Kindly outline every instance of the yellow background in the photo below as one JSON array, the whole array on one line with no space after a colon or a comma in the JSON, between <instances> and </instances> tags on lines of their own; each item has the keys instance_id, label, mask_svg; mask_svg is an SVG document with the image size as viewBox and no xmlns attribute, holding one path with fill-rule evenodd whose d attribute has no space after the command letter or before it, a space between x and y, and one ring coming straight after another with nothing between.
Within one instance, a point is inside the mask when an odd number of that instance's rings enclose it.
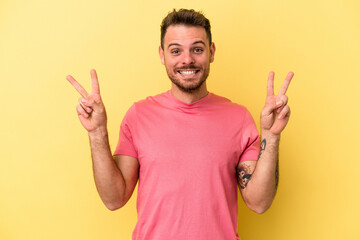
<instances>
[{"instance_id":1,"label":"yellow background","mask_svg":"<svg viewBox=\"0 0 360 240\"><path fill-rule=\"evenodd\" d=\"M95 1L0 0L0 76L1 80L0 101L1 106L0 143L0 240L130 239L136 220L136 192L125 207L115 212L108 211L102 204L94 186L87 134L78 121L75 109L79 95L64 78L70 73L90 91L91 85L89 70L94 67L98 72L103 99L107 108L109 133L112 150L116 146L119 126L124 114L133 102L169 89L170 85L157 53L159 42L159 26L162 19L172 8L192 8L203 11L211 21L213 36L217 49L208 84L209 90L248 107L259 125L259 117L265 98L268 71L275 70L275 84L277 92L288 71L295 71L295 76L288 91L289 101L292 111L290 122L282 136L280 155L280 184L277 196L270 210L263 215L252 213L239 199L239 232L244 240L263 239L295 240L299 239L360 239L360 191L359 186L360 174L359 147L360 33L360 4L358 0L297 1L275 0L244 1L186 0L180 1L160 0L156 1L124 0Z\"/></svg>"}]
</instances>

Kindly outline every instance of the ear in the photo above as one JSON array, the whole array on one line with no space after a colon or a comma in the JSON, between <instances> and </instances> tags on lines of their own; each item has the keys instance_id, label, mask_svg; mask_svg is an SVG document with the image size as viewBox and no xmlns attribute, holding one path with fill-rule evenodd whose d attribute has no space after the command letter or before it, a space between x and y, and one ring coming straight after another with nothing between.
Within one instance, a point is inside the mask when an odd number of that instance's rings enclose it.
<instances>
[{"instance_id":1,"label":"ear","mask_svg":"<svg viewBox=\"0 0 360 240\"><path fill-rule=\"evenodd\" d=\"M210 62L211 64L214 60L214 57L216 48L214 42L212 42L210 48Z\"/></svg>"},{"instance_id":2,"label":"ear","mask_svg":"<svg viewBox=\"0 0 360 240\"><path fill-rule=\"evenodd\" d=\"M162 48L161 47L160 45L159 48L159 54L162 64L165 65L164 54L164 52Z\"/></svg>"}]
</instances>

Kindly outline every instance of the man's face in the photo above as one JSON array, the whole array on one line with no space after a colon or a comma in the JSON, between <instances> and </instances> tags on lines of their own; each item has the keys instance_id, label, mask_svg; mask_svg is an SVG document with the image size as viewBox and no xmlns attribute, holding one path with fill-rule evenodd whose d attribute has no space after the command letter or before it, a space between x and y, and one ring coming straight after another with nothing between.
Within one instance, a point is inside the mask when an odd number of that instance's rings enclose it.
<instances>
[{"instance_id":1,"label":"man's face","mask_svg":"<svg viewBox=\"0 0 360 240\"><path fill-rule=\"evenodd\" d=\"M193 92L204 86L205 81L208 76L210 68L210 63L214 61L214 57L215 47L213 43L209 47L209 42L204 28L191 26L179 25L171 25L167 30L164 39L164 50L159 46L159 52L162 63L165 65L168 76L174 85L184 92Z\"/></svg>"}]
</instances>

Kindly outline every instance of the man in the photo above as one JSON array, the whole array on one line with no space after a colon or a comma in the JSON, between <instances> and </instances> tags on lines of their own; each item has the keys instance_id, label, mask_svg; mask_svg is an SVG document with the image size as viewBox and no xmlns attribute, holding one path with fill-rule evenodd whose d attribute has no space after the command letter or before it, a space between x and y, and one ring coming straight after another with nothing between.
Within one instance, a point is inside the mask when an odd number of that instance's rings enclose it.
<instances>
[{"instance_id":1,"label":"man","mask_svg":"<svg viewBox=\"0 0 360 240\"><path fill-rule=\"evenodd\" d=\"M100 196L106 206L111 210L121 208L130 198L139 179L137 207L138 221L133 234L133 239L146 240L176 239L180 240L223 239L240 239L237 233L237 183L240 188L241 195L248 207L258 213L263 213L269 208L275 195L278 181L278 151L280 136L289 119L290 111L285 93L294 73L288 74L277 97L273 92L274 73L269 73L266 102L261 117L261 148L259 154L260 140L254 122L249 112L242 106L207 91L206 81L210 68L210 63L214 61L215 46L211 39L210 23L202 14L191 10L181 9L170 13L164 19L161 26L161 45L159 49L160 58L172 83L171 90L135 103L128 111L121 125L119 141L113 157L110 150L106 125L107 119L105 109L100 96L98 80L95 70L91 70L92 86L92 93L88 94L71 76L66 77L82 96L77 107L79 119L89 135L94 169L95 182Z\"/></svg>"}]
</instances>

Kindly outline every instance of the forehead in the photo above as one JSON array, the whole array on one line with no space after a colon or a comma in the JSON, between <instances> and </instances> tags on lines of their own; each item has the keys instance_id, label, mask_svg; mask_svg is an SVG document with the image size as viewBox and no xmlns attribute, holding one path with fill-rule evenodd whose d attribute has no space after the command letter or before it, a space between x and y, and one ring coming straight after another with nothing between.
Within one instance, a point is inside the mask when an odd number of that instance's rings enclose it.
<instances>
[{"instance_id":1,"label":"forehead","mask_svg":"<svg viewBox=\"0 0 360 240\"><path fill-rule=\"evenodd\" d=\"M164 45L166 48L169 44L173 43L177 43L181 45L186 45L191 44L196 41L201 41L205 42L207 46L208 45L208 41L205 29L201 27L194 26L178 25L172 25L167 28L167 29L166 33L164 37Z\"/></svg>"}]
</instances>

